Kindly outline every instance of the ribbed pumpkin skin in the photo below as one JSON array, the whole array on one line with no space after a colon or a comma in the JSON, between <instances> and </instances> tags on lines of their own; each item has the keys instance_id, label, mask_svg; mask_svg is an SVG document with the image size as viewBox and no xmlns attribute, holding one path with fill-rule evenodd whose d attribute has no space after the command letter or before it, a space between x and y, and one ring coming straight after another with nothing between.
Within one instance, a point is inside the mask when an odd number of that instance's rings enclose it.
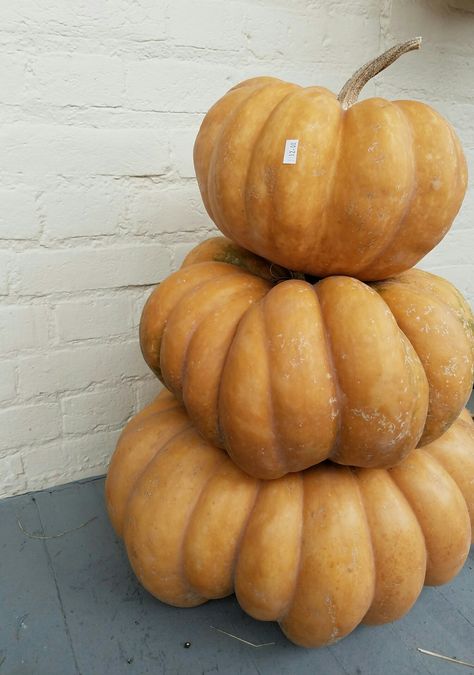
<instances>
[{"instance_id":1,"label":"ribbed pumpkin skin","mask_svg":"<svg viewBox=\"0 0 474 675\"><path fill-rule=\"evenodd\" d=\"M344 110L334 94L321 87L302 87L269 77L248 80L233 88L211 108L204 119L194 146L194 164L203 201L210 216L222 232L240 245L285 267L318 276L342 274L365 280L383 279L412 267L441 240L448 230L461 205L467 186L466 162L458 139L450 124L429 106L415 101L389 101L378 97L364 100ZM297 164L282 164L286 139L299 139Z\"/></svg>"},{"instance_id":2,"label":"ribbed pumpkin skin","mask_svg":"<svg viewBox=\"0 0 474 675\"><path fill-rule=\"evenodd\" d=\"M424 583L430 585L446 583L460 570L468 554L471 538L470 518L474 521L474 425L466 413L438 441L414 452L393 470L352 469L328 463L272 481L260 481L240 471L225 453L205 442L190 424L189 418L169 392L163 391L155 401L129 423L122 434L110 466L106 484L108 510L116 532L124 539L130 562L140 582L156 597L174 606L191 607L235 592L242 608L257 619L278 621L289 640L310 648L332 643L352 631L361 622L378 625L404 616L416 600Z\"/></svg>"},{"instance_id":3,"label":"ribbed pumpkin skin","mask_svg":"<svg viewBox=\"0 0 474 675\"><path fill-rule=\"evenodd\" d=\"M143 311L139 337L145 361L182 403L201 434L214 445L225 448L237 465L255 477L269 479L306 468L329 458L341 464L369 467L392 467L418 444L425 444L440 436L461 412L472 387L473 358L470 311L462 297L448 282L417 269L372 287L349 277L330 277L313 285L299 278L276 283L272 276L282 277L286 272L235 246L223 237L204 242L188 255L183 268L163 282L152 294Z\"/></svg>"}]
</instances>

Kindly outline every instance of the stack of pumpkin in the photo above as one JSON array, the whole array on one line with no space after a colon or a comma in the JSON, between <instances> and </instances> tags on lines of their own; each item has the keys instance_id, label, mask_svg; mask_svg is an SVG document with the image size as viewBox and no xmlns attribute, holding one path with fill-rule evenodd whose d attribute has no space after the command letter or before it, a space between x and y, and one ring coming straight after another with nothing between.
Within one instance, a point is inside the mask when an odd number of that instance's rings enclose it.
<instances>
[{"instance_id":1,"label":"stack of pumpkin","mask_svg":"<svg viewBox=\"0 0 474 675\"><path fill-rule=\"evenodd\" d=\"M110 518L124 540L131 563L141 583L155 596L172 605L191 606L234 593L244 610L257 619L278 621L289 639L305 647L334 643L362 622L376 624L393 621L409 611L425 584L444 584L460 570L468 554L474 517L474 424L464 408L472 387L473 367L472 315L465 300L448 281L411 267L446 234L461 204L466 188L466 165L460 144L451 126L428 105L412 101L389 102L378 97L354 103L364 83L401 54L419 46L418 39L397 46L355 73L337 97L322 87L303 88L269 77L252 79L230 90L206 115L195 143L195 167L203 199L210 216L225 235L202 243L188 255L181 269L164 281L150 296L142 315L140 337L144 359L168 389L128 424L120 439L109 470L106 489Z\"/></svg>"}]
</instances>

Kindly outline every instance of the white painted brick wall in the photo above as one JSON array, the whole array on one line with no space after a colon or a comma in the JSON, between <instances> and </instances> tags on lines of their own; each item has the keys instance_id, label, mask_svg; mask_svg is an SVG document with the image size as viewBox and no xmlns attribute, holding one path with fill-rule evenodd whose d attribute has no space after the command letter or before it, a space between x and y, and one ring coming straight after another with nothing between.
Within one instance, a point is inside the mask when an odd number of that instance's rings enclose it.
<instances>
[{"instance_id":1,"label":"white painted brick wall","mask_svg":"<svg viewBox=\"0 0 474 675\"><path fill-rule=\"evenodd\" d=\"M155 395L160 387L142 361L136 336L141 309L151 287L177 267L190 248L214 230L200 201L192 163L192 145L205 111L228 88L245 78L265 73L307 84L321 84L336 91L360 64L396 41L421 33L425 38L422 53L406 57L366 88L366 95L425 99L451 120L460 135L474 176L474 13L452 9L446 0L227 0L135 0L117 0L113 3L19 0L4 4L0 29L0 205L0 495L13 494L103 472L126 419ZM470 191L455 225L443 244L423 261L423 266L450 278L473 300L473 256L474 178L470 178Z\"/></svg>"}]
</instances>

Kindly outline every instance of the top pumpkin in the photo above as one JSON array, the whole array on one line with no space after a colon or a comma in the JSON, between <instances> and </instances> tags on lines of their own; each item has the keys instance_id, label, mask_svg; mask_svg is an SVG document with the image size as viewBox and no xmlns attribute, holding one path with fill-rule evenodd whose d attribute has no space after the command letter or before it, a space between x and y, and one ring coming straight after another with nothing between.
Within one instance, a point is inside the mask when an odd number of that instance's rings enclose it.
<instances>
[{"instance_id":1,"label":"top pumpkin","mask_svg":"<svg viewBox=\"0 0 474 675\"><path fill-rule=\"evenodd\" d=\"M362 68L346 83L338 97L323 87L302 87L270 77L253 78L234 87L212 107L205 117L195 142L194 159L197 178L206 210L221 231L242 246L287 268L319 276L342 274L365 280L382 279L412 267L443 238L460 208L466 189L467 175L466 162L458 138L449 123L429 106L415 101L389 101L376 97L355 103L360 91L367 81L404 53L421 46L418 38L391 49ZM285 152L286 140L298 140L297 154L288 159Z\"/></svg>"}]
</instances>

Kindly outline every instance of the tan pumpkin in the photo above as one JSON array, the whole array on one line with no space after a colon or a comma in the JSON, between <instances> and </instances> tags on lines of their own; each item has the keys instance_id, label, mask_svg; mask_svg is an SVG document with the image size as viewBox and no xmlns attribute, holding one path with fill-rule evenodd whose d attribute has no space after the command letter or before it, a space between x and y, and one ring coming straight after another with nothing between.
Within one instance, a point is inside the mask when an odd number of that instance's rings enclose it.
<instances>
[{"instance_id":1,"label":"tan pumpkin","mask_svg":"<svg viewBox=\"0 0 474 675\"><path fill-rule=\"evenodd\" d=\"M209 215L223 233L242 246L285 267L319 276L342 274L365 280L382 279L412 267L441 240L448 230L462 203L467 183L466 163L458 138L449 123L429 106L417 101L391 101L373 97L355 104L357 97L366 82L405 52L420 47L418 38L395 47L357 71L344 87L338 97L325 88L312 86L304 88L272 77L258 77L245 81L233 88L211 108L205 117L195 142L194 159L196 174L204 203ZM286 140L299 141L296 164L283 162Z\"/></svg>"},{"instance_id":2,"label":"tan pumpkin","mask_svg":"<svg viewBox=\"0 0 474 675\"><path fill-rule=\"evenodd\" d=\"M179 399L202 435L215 445L225 448L238 466L257 478L274 478L307 468L328 458L342 464L370 467L388 467L397 463L419 443L425 444L440 436L458 416L468 398L473 383L472 315L461 295L446 280L416 269L370 287L354 278L336 276L312 284L300 279L280 280L290 274L220 237L201 244L186 259L183 268L169 277L152 293L143 311L140 328L140 342L146 362Z\"/></svg>"},{"instance_id":3,"label":"tan pumpkin","mask_svg":"<svg viewBox=\"0 0 474 675\"><path fill-rule=\"evenodd\" d=\"M460 570L468 554L474 517L474 426L467 412L443 436L427 448L416 450L394 470L353 469L328 463L272 481L260 481L240 471L224 453L204 441L191 425L186 413L166 390L155 401L131 421L122 434L110 466L106 484L108 510L116 532L124 539L131 565L146 590L166 603L188 608L235 592L241 607L256 619L278 621L288 638L299 645L313 647L333 643L353 630L360 623L379 624L393 621L406 613L416 600L424 584L436 585L448 582Z\"/></svg>"}]
</instances>

